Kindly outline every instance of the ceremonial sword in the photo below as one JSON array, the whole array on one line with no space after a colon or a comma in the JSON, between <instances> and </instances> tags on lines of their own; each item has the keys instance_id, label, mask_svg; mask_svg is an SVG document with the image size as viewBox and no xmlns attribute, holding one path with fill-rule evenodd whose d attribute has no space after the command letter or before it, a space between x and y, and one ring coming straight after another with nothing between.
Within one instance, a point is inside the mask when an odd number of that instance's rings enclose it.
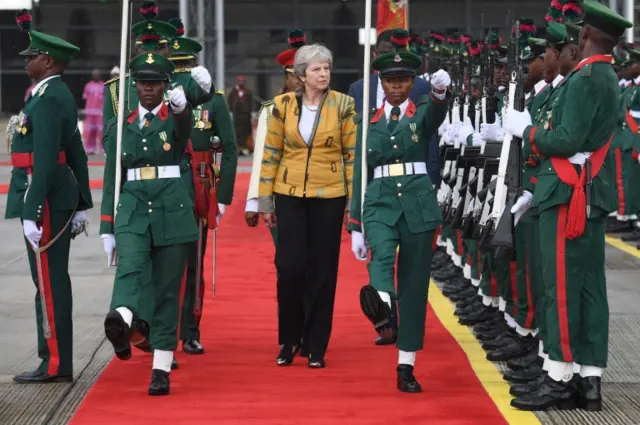
<instances>
[{"instance_id":1,"label":"ceremonial sword","mask_svg":"<svg viewBox=\"0 0 640 425\"><path fill-rule=\"evenodd\" d=\"M203 240L202 236L204 227L202 217L198 217L198 225L199 229L197 245L196 272L195 288L194 289L195 292L194 315L201 315L202 309L202 303L203 301L201 297L202 271L202 258L203 248L202 244ZM204 161L199 164L199 178L202 180L206 179L206 169L207 165Z\"/></svg>"},{"instance_id":2,"label":"ceremonial sword","mask_svg":"<svg viewBox=\"0 0 640 425\"><path fill-rule=\"evenodd\" d=\"M41 257L41 253L43 249L39 247L33 247L34 252L36 261L37 276L39 296L42 314L43 318L42 319L43 335L45 339L51 339L51 333L50 326L48 320L48 313L45 293L44 290L44 281L42 263Z\"/></svg>"},{"instance_id":3,"label":"ceremonial sword","mask_svg":"<svg viewBox=\"0 0 640 425\"><path fill-rule=\"evenodd\" d=\"M213 297L215 300L216 292L216 277L217 263L216 259L217 243L217 236L218 222L212 231L212 277L212 287ZM215 135L212 142L213 152L213 156L212 173L213 173L212 184L213 185L212 190L216 190L216 186L217 178L219 173L217 170L217 153L221 148L221 144L220 139ZM217 192L216 194L216 203L217 201ZM215 207L218 208L217 204Z\"/></svg>"}]
</instances>

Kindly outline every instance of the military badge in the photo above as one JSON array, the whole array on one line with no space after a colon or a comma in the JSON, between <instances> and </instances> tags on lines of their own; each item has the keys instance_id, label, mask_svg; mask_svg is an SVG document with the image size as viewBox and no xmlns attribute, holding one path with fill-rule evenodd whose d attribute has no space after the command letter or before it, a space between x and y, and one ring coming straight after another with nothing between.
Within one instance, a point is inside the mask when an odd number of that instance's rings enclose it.
<instances>
[{"instance_id":1,"label":"military badge","mask_svg":"<svg viewBox=\"0 0 640 425\"><path fill-rule=\"evenodd\" d=\"M401 62L402 59L401 59L400 55L396 54L394 58L394 62L397 62L395 63Z\"/></svg>"},{"instance_id":2,"label":"military badge","mask_svg":"<svg viewBox=\"0 0 640 425\"><path fill-rule=\"evenodd\" d=\"M177 50L180 49L180 45L178 41L179 40L175 40L173 45L173 49Z\"/></svg>"},{"instance_id":3,"label":"military badge","mask_svg":"<svg viewBox=\"0 0 640 425\"><path fill-rule=\"evenodd\" d=\"M418 143L419 141L418 135L416 133L417 128L417 124L415 123L410 123L409 126L412 132L411 140L415 143Z\"/></svg>"},{"instance_id":4,"label":"military badge","mask_svg":"<svg viewBox=\"0 0 640 425\"><path fill-rule=\"evenodd\" d=\"M164 142L163 146L163 150L165 151L169 151L171 149L171 145L167 142L167 133L164 131L160 133L159 134L160 139Z\"/></svg>"},{"instance_id":5,"label":"military badge","mask_svg":"<svg viewBox=\"0 0 640 425\"><path fill-rule=\"evenodd\" d=\"M149 53L146 61L144 61L148 64L153 64L155 61L153 57L153 54L151 53Z\"/></svg>"}]
</instances>

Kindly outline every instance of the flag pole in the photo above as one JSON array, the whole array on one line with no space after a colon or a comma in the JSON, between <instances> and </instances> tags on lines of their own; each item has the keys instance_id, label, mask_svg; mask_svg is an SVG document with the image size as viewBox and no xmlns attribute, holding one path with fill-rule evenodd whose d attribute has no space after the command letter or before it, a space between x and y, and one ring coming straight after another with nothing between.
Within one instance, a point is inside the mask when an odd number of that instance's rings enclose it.
<instances>
[{"instance_id":1,"label":"flag pole","mask_svg":"<svg viewBox=\"0 0 640 425\"><path fill-rule=\"evenodd\" d=\"M364 202L365 194L368 182L367 153L367 140L370 106L370 77L371 39L371 30L372 0L366 0L365 5L365 22L364 53L363 76L363 97L362 120L361 158L361 217L364 210ZM364 236L364 226L362 232Z\"/></svg>"},{"instance_id":2,"label":"flag pole","mask_svg":"<svg viewBox=\"0 0 640 425\"><path fill-rule=\"evenodd\" d=\"M126 79L127 53L127 48L129 44L129 24L130 0L122 0L122 16L120 64L121 75L119 81L118 117L117 122L116 157L114 158L116 166L114 196L114 220L117 213L121 187L122 171L121 161L122 151L122 140L124 124L126 90L125 83Z\"/></svg>"}]
</instances>

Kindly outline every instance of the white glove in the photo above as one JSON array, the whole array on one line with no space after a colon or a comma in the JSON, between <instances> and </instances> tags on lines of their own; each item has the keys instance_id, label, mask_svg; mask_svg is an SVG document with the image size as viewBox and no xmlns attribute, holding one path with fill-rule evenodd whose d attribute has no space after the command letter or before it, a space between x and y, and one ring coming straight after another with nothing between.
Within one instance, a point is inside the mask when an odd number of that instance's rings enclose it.
<instances>
[{"instance_id":1,"label":"white glove","mask_svg":"<svg viewBox=\"0 0 640 425\"><path fill-rule=\"evenodd\" d=\"M485 140L500 141L504 138L496 138L499 134L502 127L502 124L498 114L495 114L495 119L494 123L482 123L480 126L480 133Z\"/></svg>"},{"instance_id":2,"label":"white glove","mask_svg":"<svg viewBox=\"0 0 640 425\"><path fill-rule=\"evenodd\" d=\"M210 74L207 69L201 66L197 66L191 69L191 75L196 82L207 94L211 92L210 91L212 86L212 80Z\"/></svg>"},{"instance_id":3,"label":"white glove","mask_svg":"<svg viewBox=\"0 0 640 425\"><path fill-rule=\"evenodd\" d=\"M352 251L358 261L367 261L368 257L368 251L363 234L361 232L351 231L352 247Z\"/></svg>"},{"instance_id":4,"label":"white glove","mask_svg":"<svg viewBox=\"0 0 640 425\"><path fill-rule=\"evenodd\" d=\"M432 75L431 81L431 85L437 90L441 91L447 89L451 84L451 79L448 73L441 69Z\"/></svg>"},{"instance_id":5,"label":"white glove","mask_svg":"<svg viewBox=\"0 0 640 425\"><path fill-rule=\"evenodd\" d=\"M74 215L72 219L72 235L76 236L80 234L86 230L86 226L88 223L88 214L86 210L82 211L77 211Z\"/></svg>"},{"instance_id":6,"label":"white glove","mask_svg":"<svg viewBox=\"0 0 640 425\"><path fill-rule=\"evenodd\" d=\"M226 205L219 203L218 202L218 206L219 212L216 217L216 218L218 225L219 225L222 218L224 214L226 209Z\"/></svg>"},{"instance_id":7,"label":"white glove","mask_svg":"<svg viewBox=\"0 0 640 425\"><path fill-rule=\"evenodd\" d=\"M186 106L187 100L184 91L179 89L168 90L168 95L170 103L172 110L175 114L179 114L183 112Z\"/></svg>"},{"instance_id":8,"label":"white glove","mask_svg":"<svg viewBox=\"0 0 640 425\"><path fill-rule=\"evenodd\" d=\"M116 246L115 238L113 234L102 234L101 237L105 253L107 254L108 260L107 266L110 268L113 262L113 257Z\"/></svg>"},{"instance_id":9,"label":"white glove","mask_svg":"<svg viewBox=\"0 0 640 425\"><path fill-rule=\"evenodd\" d=\"M462 125L462 123L458 121L459 122L452 123L448 125L446 131L445 130L444 140L446 144L450 145L454 145L456 140L457 136L459 130Z\"/></svg>"},{"instance_id":10,"label":"white glove","mask_svg":"<svg viewBox=\"0 0 640 425\"><path fill-rule=\"evenodd\" d=\"M470 135L474 133L474 129L472 125L469 117L466 117L463 123L460 127L458 131L457 138L461 145L467 145L467 139Z\"/></svg>"},{"instance_id":11,"label":"white glove","mask_svg":"<svg viewBox=\"0 0 640 425\"><path fill-rule=\"evenodd\" d=\"M472 146L476 147L481 146L485 143L485 141L481 135L482 134L477 133L473 133L472 136Z\"/></svg>"},{"instance_id":12,"label":"white glove","mask_svg":"<svg viewBox=\"0 0 640 425\"><path fill-rule=\"evenodd\" d=\"M516 202L511 209L510 213L515 214L515 218L514 225L518 225L517 224L522 216L527 211L528 211L531 206L531 201L533 197L532 193L528 191L524 191L524 193L518 198Z\"/></svg>"},{"instance_id":13,"label":"white glove","mask_svg":"<svg viewBox=\"0 0 640 425\"><path fill-rule=\"evenodd\" d=\"M524 131L526 127L532 124L530 113L526 110L522 112L512 109L508 109L504 121L504 130L510 133L515 137L522 138Z\"/></svg>"},{"instance_id":14,"label":"white glove","mask_svg":"<svg viewBox=\"0 0 640 425\"><path fill-rule=\"evenodd\" d=\"M445 132L449 123L447 123L449 122L445 119L442 123L438 129L438 136L442 136Z\"/></svg>"},{"instance_id":15,"label":"white glove","mask_svg":"<svg viewBox=\"0 0 640 425\"><path fill-rule=\"evenodd\" d=\"M38 248L38 244L42 237L42 228L38 228L35 222L31 220L23 220L23 231L25 236L30 243L34 248Z\"/></svg>"}]
</instances>

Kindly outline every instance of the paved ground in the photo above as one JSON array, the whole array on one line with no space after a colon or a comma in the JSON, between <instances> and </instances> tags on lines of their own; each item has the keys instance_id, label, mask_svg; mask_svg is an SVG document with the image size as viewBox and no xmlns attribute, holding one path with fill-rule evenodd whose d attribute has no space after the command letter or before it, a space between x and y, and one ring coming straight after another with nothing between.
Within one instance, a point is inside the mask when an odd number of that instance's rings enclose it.
<instances>
[{"instance_id":1,"label":"paved ground","mask_svg":"<svg viewBox=\"0 0 640 425\"><path fill-rule=\"evenodd\" d=\"M12 383L11 379L16 373L35 368L38 364L35 348L36 332L33 309L34 287L30 279L20 224L17 220L0 220L0 233L2 240L0 247L0 340L3 344L0 348L0 425L64 425L112 355L111 346L104 344L102 321L108 308L114 271L106 266L106 260L98 234L99 210L101 191L93 191L95 207L90 214L90 235L73 241L70 270L74 294L74 347L76 380L74 384L58 384L46 386L21 386ZM544 424L593 424L640 425L640 344L640 281L639 277L640 259L608 246L607 256L609 295L611 314L610 365L605 377L606 404L604 413L594 414L550 412L539 415ZM0 166L0 184L9 182L9 167ZM91 167L91 178L102 178L102 167ZM0 211L5 211L6 195L0 195ZM8 160L6 155L0 155L0 162ZM248 167L242 166L240 172L248 172Z\"/></svg>"}]
</instances>

